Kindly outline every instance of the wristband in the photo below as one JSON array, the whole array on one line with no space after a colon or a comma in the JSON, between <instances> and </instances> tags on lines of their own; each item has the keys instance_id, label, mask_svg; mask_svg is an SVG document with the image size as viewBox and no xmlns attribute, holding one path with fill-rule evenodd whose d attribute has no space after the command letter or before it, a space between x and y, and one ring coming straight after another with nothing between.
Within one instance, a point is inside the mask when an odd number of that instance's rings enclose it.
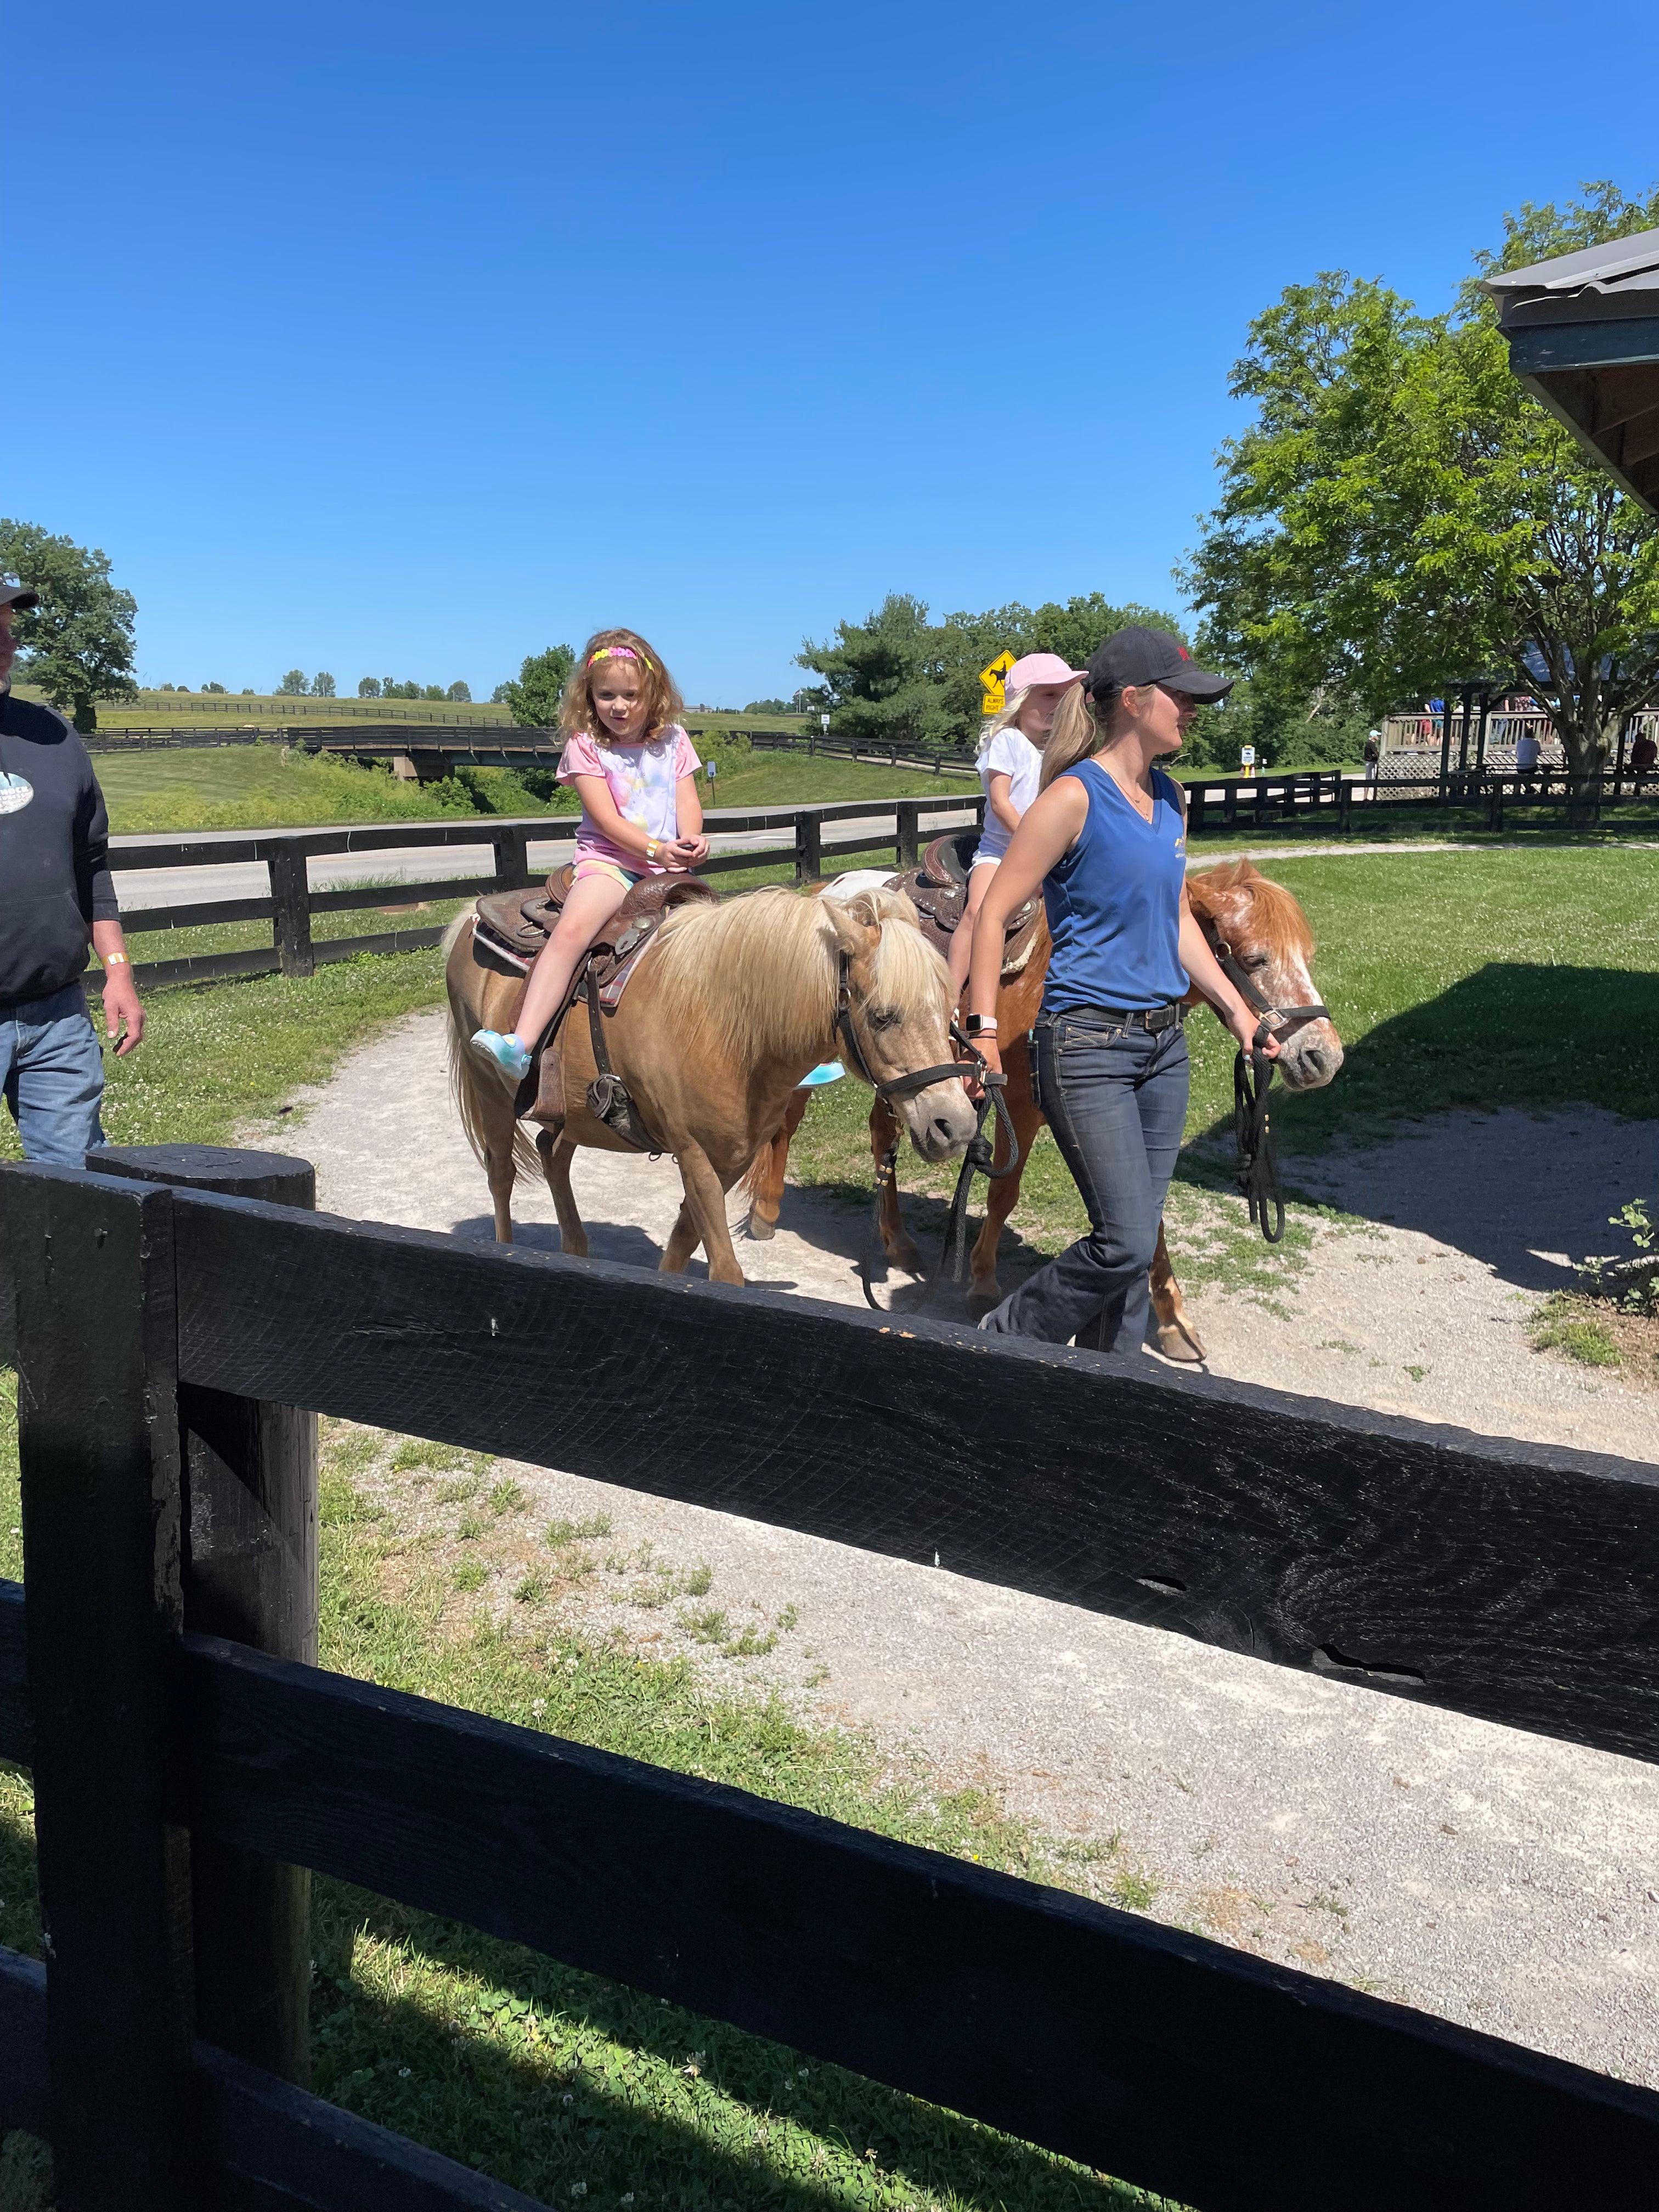
<instances>
[{"instance_id":1,"label":"wristband","mask_svg":"<svg viewBox=\"0 0 1659 2212\"><path fill-rule=\"evenodd\" d=\"M996 1017L969 1014L967 1019L967 1033L970 1037L985 1035L996 1036L998 1025Z\"/></svg>"},{"instance_id":2,"label":"wristband","mask_svg":"<svg viewBox=\"0 0 1659 2212\"><path fill-rule=\"evenodd\" d=\"M653 862L657 856L660 841L655 837L647 838L645 855L648 862Z\"/></svg>"},{"instance_id":3,"label":"wristband","mask_svg":"<svg viewBox=\"0 0 1659 2212\"><path fill-rule=\"evenodd\" d=\"M131 965L130 956L124 952L115 952L100 955L105 969L115 965Z\"/></svg>"}]
</instances>

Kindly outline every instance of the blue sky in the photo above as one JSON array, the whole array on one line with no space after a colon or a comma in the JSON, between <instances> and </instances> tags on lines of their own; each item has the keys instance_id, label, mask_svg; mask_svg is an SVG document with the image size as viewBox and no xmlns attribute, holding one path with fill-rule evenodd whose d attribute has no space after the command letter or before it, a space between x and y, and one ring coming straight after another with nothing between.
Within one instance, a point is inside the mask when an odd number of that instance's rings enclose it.
<instances>
[{"instance_id":1,"label":"blue sky","mask_svg":"<svg viewBox=\"0 0 1659 2212\"><path fill-rule=\"evenodd\" d=\"M1550 95L1569 73L1559 0L1186 9L855 0L835 9L610 0L605 7L358 5L118 7L98 1L15 26L8 66L9 436L0 509L104 548L138 601L142 679L266 687L288 666L467 682L483 697L531 650L622 621L654 638L692 700L726 705L794 689L799 642L905 588L943 611L1089 592L1174 605L1170 574L1213 490L1213 451L1236 420L1224 387L1249 319L1289 283L1327 266L1376 275L1438 307L1509 208L1607 174L1633 189L1659 175L1656 127L1638 100ZM1659 62L1659 17L1616 0L1597 40L1633 87Z\"/></svg>"}]
</instances>

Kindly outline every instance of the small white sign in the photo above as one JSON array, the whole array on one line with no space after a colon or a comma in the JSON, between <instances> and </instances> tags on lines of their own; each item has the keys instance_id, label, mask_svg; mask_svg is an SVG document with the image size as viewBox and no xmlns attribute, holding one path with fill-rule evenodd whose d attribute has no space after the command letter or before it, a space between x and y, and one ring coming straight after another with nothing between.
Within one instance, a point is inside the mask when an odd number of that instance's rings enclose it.
<instances>
[{"instance_id":1,"label":"small white sign","mask_svg":"<svg viewBox=\"0 0 1659 2212\"><path fill-rule=\"evenodd\" d=\"M827 732L830 725L830 715L827 713L820 714L820 720L823 730Z\"/></svg>"},{"instance_id":2,"label":"small white sign","mask_svg":"<svg viewBox=\"0 0 1659 2212\"><path fill-rule=\"evenodd\" d=\"M1254 747L1247 744L1241 747L1240 757L1241 766L1253 766L1255 760L1255 750Z\"/></svg>"}]
</instances>

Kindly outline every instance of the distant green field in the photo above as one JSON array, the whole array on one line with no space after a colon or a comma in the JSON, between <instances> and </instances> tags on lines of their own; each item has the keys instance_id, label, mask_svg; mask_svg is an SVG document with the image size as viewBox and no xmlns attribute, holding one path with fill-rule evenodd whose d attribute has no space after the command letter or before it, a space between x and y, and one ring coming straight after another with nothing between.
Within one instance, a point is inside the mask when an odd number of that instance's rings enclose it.
<instances>
[{"instance_id":1,"label":"distant green field","mask_svg":"<svg viewBox=\"0 0 1659 2212\"><path fill-rule=\"evenodd\" d=\"M250 724L300 730L362 723L430 723L512 726L512 717L505 704L359 698L352 696L327 699L276 694L142 691L133 699L100 703L97 730L103 737L118 737L126 731L155 728L238 728ZM688 709L687 722L692 729L739 727L787 731L805 728L803 718L729 710ZM17 685L18 696L38 700L44 696L34 686Z\"/></svg>"},{"instance_id":2,"label":"distant green field","mask_svg":"<svg viewBox=\"0 0 1659 2212\"><path fill-rule=\"evenodd\" d=\"M387 769L301 754L274 742L247 746L97 755L94 763L117 833L211 829L265 828L443 818L477 813L526 814L574 811L568 793L547 798L548 774L533 771L534 789L510 769L463 769L453 778L423 787L396 781ZM704 805L743 807L977 792L977 781L796 754L753 754L740 744L718 748L720 772L712 796L705 785Z\"/></svg>"}]
</instances>

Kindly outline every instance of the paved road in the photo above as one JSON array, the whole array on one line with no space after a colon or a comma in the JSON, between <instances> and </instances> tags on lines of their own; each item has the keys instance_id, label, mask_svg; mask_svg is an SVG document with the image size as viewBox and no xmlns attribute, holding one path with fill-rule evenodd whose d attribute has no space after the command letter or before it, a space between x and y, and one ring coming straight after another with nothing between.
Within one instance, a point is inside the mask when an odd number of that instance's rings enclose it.
<instances>
[{"instance_id":1,"label":"paved road","mask_svg":"<svg viewBox=\"0 0 1659 2212\"><path fill-rule=\"evenodd\" d=\"M269 896L269 872L264 862L194 865L179 868L125 870L119 862L122 850L156 843L155 835L112 837L112 859L118 895L131 927L142 908ZM307 875L312 889L319 890L362 884L431 881L451 876L462 879L489 874L495 864L485 824L478 843L401 848L362 853L312 856ZM710 842L715 854L789 850L793 845L793 828L781 824L761 830L715 834ZM893 814L878 811L825 824L825 836L838 842L867 833L874 843L893 836ZM569 827L558 838L532 839L529 847L532 868L545 872L569 855ZM961 805L943 801L920 818L923 836L962 820ZM191 833L192 843L232 843L255 833L236 830Z\"/></svg>"}]
</instances>

